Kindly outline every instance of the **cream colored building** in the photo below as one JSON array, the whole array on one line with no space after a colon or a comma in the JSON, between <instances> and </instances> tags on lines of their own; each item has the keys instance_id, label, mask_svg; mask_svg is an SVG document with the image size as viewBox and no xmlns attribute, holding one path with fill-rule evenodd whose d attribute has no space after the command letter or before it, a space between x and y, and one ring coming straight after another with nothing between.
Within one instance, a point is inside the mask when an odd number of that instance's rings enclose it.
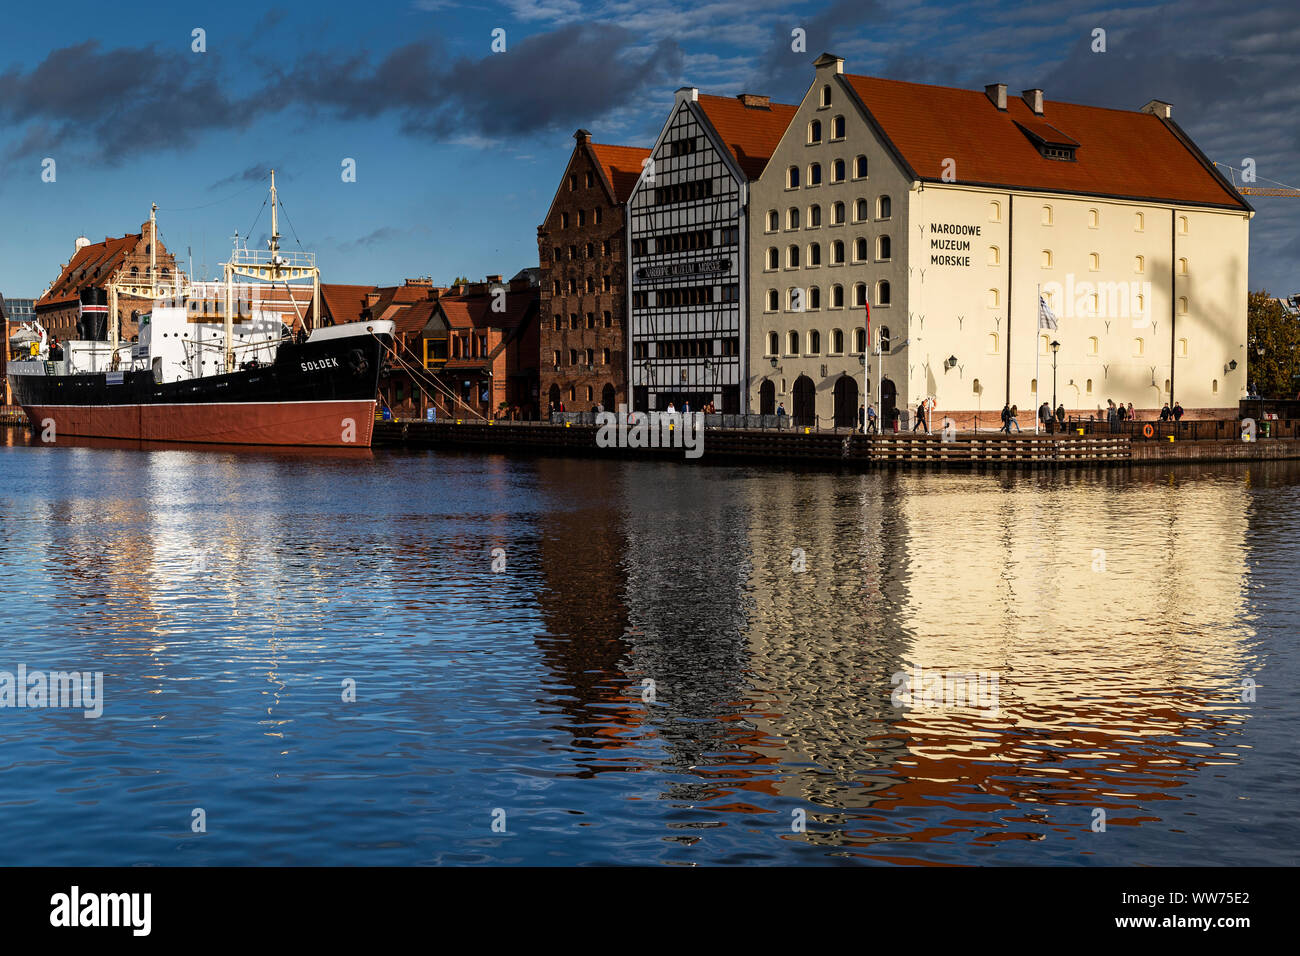
<instances>
[{"instance_id":1,"label":"cream colored building","mask_svg":"<svg viewBox=\"0 0 1300 956\"><path fill-rule=\"evenodd\" d=\"M978 92L845 75L841 59L823 54L810 87L762 175L751 187L748 398L750 411L785 410L823 426L852 424L863 396L910 413L922 399L933 399L935 428L946 414L960 427L997 427L1004 401L1019 406L1021 424L1032 429L1035 407L1053 400L1053 342L1057 342L1055 400L1071 414L1097 414L1109 400L1132 404L1150 418L1177 399L1192 417L1232 417L1247 386L1246 323L1249 207L1172 120L1170 106L1154 100L1136 112L1049 102L1038 89L1011 98L1002 84ZM880 359L863 352L867 298L874 332L885 335ZM1058 319L1057 329L1039 330L1039 292Z\"/></svg>"}]
</instances>

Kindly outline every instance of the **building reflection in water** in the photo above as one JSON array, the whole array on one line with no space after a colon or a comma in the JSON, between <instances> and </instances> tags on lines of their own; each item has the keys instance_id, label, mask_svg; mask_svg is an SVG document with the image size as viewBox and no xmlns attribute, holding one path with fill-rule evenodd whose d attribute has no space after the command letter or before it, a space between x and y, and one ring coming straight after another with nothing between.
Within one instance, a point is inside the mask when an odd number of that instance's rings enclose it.
<instances>
[{"instance_id":1,"label":"building reflection in water","mask_svg":"<svg viewBox=\"0 0 1300 956\"><path fill-rule=\"evenodd\" d=\"M849 847L935 841L989 845L1005 839L1040 839L1048 828L1072 836L1088 832L1094 808L1105 809L1110 827L1156 820L1150 806L1178 799L1179 788L1201 769L1238 760L1235 738L1247 716L1240 684L1257 669L1244 602L1249 492L1241 476L1174 479L1154 471L988 475L819 474L720 479L708 469L662 476L649 467L625 474L629 674L655 680L659 704L647 712L667 747L669 768L690 769L690 781L673 780L664 796L713 813L735 811L788 830L790 809L805 807L809 829L786 838ZM914 671L989 674L998 676L998 707L895 707L894 675Z\"/></svg>"}]
</instances>

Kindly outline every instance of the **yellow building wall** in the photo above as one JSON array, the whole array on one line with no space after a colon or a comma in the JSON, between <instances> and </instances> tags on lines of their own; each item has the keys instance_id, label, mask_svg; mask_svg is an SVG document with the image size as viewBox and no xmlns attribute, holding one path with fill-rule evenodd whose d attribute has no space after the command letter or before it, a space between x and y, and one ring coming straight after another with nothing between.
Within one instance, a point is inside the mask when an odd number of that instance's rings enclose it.
<instances>
[{"instance_id":1,"label":"yellow building wall","mask_svg":"<svg viewBox=\"0 0 1300 956\"><path fill-rule=\"evenodd\" d=\"M1021 423L1032 425L1036 403L1052 400L1052 358L1046 343L1058 340L1056 398L1072 414L1098 414L1109 398L1155 416L1172 395L1193 415L1232 416L1246 391L1248 362L1245 353L1249 217L1244 213L1051 194L1009 193L968 187L927 184L909 193L911 233L907 305L912 333L908 347L907 402L933 395L938 413L951 412L961 428L991 413L993 427L1007 394L1007 356L1010 349L1010 402L1019 406ZM1041 287L1059 321L1056 332L1037 329L1037 296ZM933 224L954 226L979 235L936 234ZM948 357L958 358L955 369L943 365ZM1224 366L1234 358L1238 367L1225 373Z\"/></svg>"}]
</instances>

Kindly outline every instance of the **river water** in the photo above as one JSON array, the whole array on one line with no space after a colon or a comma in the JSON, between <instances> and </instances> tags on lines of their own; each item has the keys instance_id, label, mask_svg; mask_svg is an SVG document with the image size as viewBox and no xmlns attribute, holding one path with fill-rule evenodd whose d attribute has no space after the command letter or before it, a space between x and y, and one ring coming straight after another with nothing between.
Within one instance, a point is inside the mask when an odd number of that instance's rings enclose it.
<instances>
[{"instance_id":1,"label":"river water","mask_svg":"<svg viewBox=\"0 0 1300 956\"><path fill-rule=\"evenodd\" d=\"M102 716L71 708L0 706L0 864L157 864L1295 864L1297 860L1296 653L1300 611L1300 463L1026 473L810 472L780 468L377 450L353 453L34 445L17 428L0 431L0 630L5 636L0 672L103 672Z\"/></svg>"}]
</instances>

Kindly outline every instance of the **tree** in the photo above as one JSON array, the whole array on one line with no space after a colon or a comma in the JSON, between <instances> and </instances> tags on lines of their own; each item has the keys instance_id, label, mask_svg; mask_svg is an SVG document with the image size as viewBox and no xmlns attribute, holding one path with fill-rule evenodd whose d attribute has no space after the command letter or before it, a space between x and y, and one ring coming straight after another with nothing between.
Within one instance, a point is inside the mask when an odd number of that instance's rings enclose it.
<instances>
[{"instance_id":1,"label":"tree","mask_svg":"<svg viewBox=\"0 0 1300 956\"><path fill-rule=\"evenodd\" d=\"M1294 377L1300 372L1300 322L1290 316L1277 299L1265 291L1249 293L1248 300L1247 357L1250 380L1259 395L1266 398L1294 398L1300 388L1300 381Z\"/></svg>"},{"instance_id":2,"label":"tree","mask_svg":"<svg viewBox=\"0 0 1300 956\"><path fill-rule=\"evenodd\" d=\"M466 277L457 277L452 281L451 285L455 286L458 285L466 285L470 284L470 280Z\"/></svg>"}]
</instances>

